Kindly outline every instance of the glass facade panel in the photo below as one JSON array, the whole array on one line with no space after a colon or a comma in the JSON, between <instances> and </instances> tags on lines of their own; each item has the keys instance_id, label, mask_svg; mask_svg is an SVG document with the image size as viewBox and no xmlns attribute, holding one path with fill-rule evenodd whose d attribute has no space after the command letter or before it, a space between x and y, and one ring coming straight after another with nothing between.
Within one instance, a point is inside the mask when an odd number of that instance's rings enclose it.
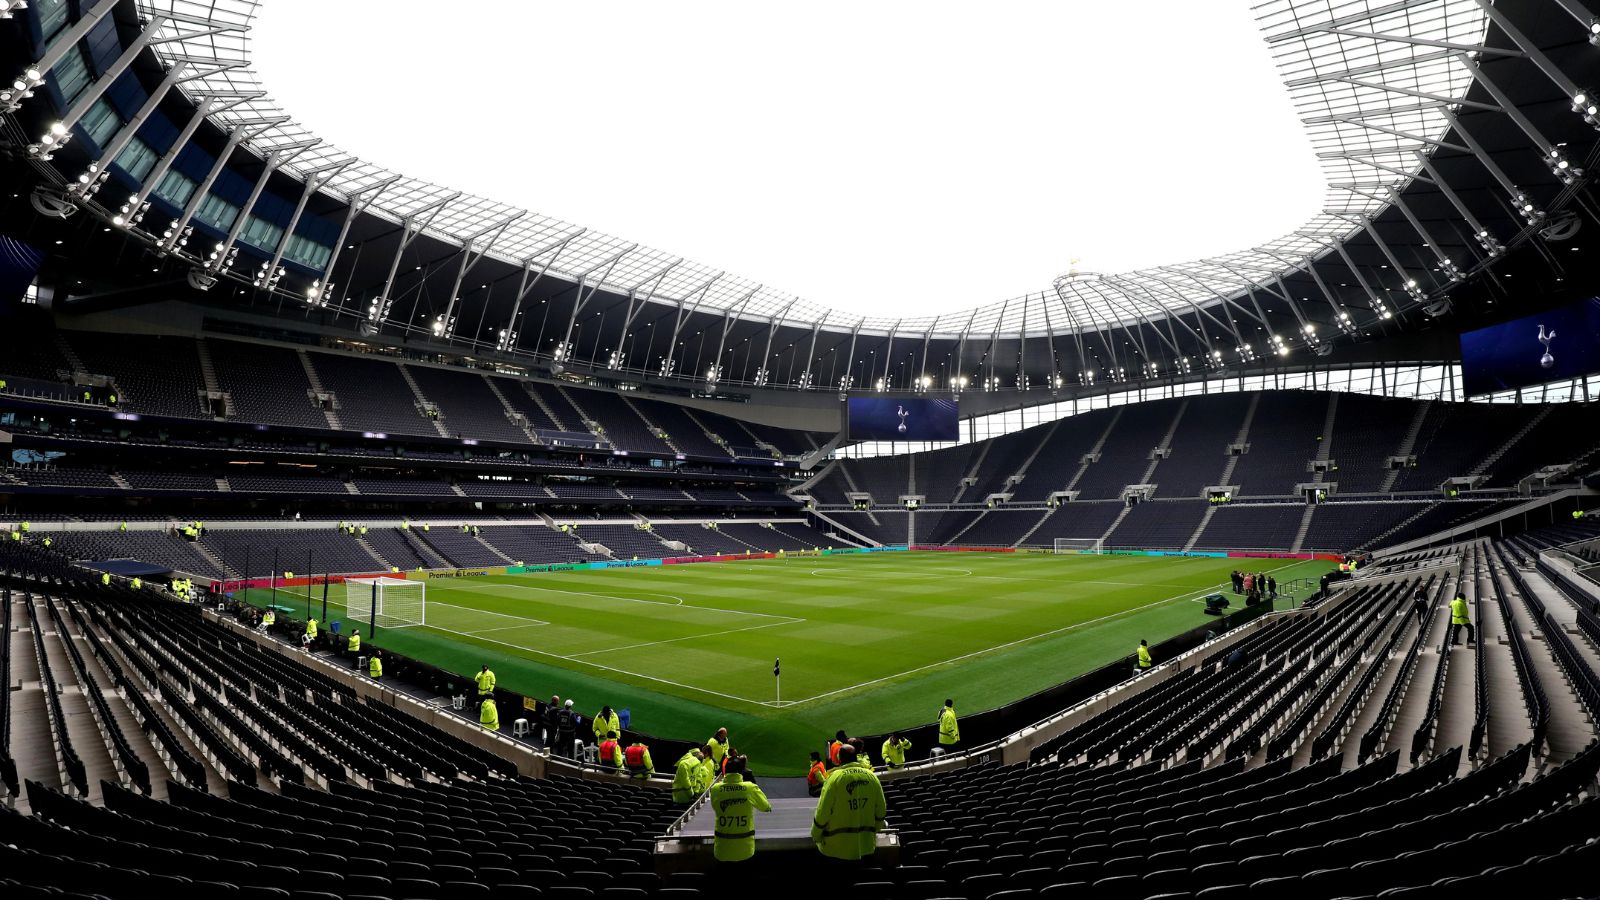
<instances>
[{"instance_id":1,"label":"glass facade panel","mask_svg":"<svg viewBox=\"0 0 1600 900\"><path fill-rule=\"evenodd\" d=\"M103 98L95 102L79 121L79 126L87 136L97 144L103 147L120 126L121 121L114 107Z\"/></svg>"},{"instance_id":2,"label":"glass facade panel","mask_svg":"<svg viewBox=\"0 0 1600 900\"><path fill-rule=\"evenodd\" d=\"M154 149L135 136L113 162L136 180L142 182L156 164L158 156Z\"/></svg>"},{"instance_id":3,"label":"glass facade panel","mask_svg":"<svg viewBox=\"0 0 1600 900\"><path fill-rule=\"evenodd\" d=\"M169 170L164 176L153 192L156 196L180 208L187 204L197 188L197 181L175 170Z\"/></svg>"},{"instance_id":4,"label":"glass facade panel","mask_svg":"<svg viewBox=\"0 0 1600 900\"><path fill-rule=\"evenodd\" d=\"M220 230L229 231L237 220L240 211L240 207L224 200L213 194L208 194L199 206L195 214L195 218L202 222Z\"/></svg>"}]
</instances>

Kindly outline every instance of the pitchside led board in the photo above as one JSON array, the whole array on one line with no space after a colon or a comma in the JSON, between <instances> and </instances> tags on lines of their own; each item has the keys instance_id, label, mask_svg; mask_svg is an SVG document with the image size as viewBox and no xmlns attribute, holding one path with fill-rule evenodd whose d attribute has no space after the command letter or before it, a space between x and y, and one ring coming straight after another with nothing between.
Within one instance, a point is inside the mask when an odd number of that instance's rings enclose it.
<instances>
[{"instance_id":1,"label":"pitchside led board","mask_svg":"<svg viewBox=\"0 0 1600 900\"><path fill-rule=\"evenodd\" d=\"M959 434L958 405L956 401L921 397L905 398L849 397L847 408L847 436L850 441L957 441Z\"/></svg>"},{"instance_id":2,"label":"pitchside led board","mask_svg":"<svg viewBox=\"0 0 1600 900\"><path fill-rule=\"evenodd\" d=\"M1600 297L1590 299L1460 335L1464 392L1470 397L1600 373Z\"/></svg>"}]
</instances>

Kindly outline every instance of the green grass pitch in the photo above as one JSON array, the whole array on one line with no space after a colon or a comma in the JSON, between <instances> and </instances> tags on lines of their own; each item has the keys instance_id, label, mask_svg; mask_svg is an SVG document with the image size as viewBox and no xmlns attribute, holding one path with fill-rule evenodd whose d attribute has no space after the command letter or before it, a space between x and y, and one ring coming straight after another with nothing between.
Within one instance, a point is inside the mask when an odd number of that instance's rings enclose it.
<instances>
[{"instance_id":1,"label":"green grass pitch","mask_svg":"<svg viewBox=\"0 0 1600 900\"><path fill-rule=\"evenodd\" d=\"M532 696L573 698L586 718L604 704L631 709L633 728L671 738L702 739L724 725L758 770L778 775L803 772L806 752L837 730L874 733L930 722L946 696L965 714L995 708L1132 653L1140 638L1155 642L1206 622L1201 595L1225 585L1236 565L1274 573L1281 583L1326 571L1327 563L1207 558L899 552L435 580L427 583L427 626L378 629L378 645L464 674L488 662L504 687ZM330 591L330 619L343 619L343 587ZM773 658L782 658L781 699L772 672ZM289 591L278 602L298 608L304 601Z\"/></svg>"}]
</instances>

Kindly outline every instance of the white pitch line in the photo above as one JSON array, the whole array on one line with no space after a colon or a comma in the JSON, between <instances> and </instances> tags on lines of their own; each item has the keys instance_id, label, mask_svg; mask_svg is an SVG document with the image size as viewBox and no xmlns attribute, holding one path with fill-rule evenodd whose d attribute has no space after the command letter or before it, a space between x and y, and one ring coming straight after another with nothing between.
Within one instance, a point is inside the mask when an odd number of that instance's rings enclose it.
<instances>
[{"instance_id":1,"label":"white pitch line","mask_svg":"<svg viewBox=\"0 0 1600 900\"><path fill-rule=\"evenodd\" d=\"M1212 591L1216 585L1185 595L1177 595L1140 606L1126 609L1094 619L1040 633L938 662L928 664L904 671L798 700L783 701L784 706L803 704L844 693L926 670L939 667L996 651L1003 650L1043 638L1066 632L1168 603L1191 599ZM773 701L765 701L762 705L772 706ZM1280 566L1268 571L1275 571L1288 566Z\"/></svg>"},{"instance_id":2,"label":"white pitch line","mask_svg":"<svg viewBox=\"0 0 1600 900\"><path fill-rule=\"evenodd\" d=\"M469 612L519 620L525 622L529 622L541 625L547 625L551 622L529 617L500 613L473 607L467 607L440 601L434 601L429 605L442 606L464 610Z\"/></svg>"},{"instance_id":3,"label":"white pitch line","mask_svg":"<svg viewBox=\"0 0 1600 900\"><path fill-rule=\"evenodd\" d=\"M627 676L738 702L759 706L765 705L764 701L753 700L644 674L638 673L570 657L538 650L521 645L489 638L478 637L468 633L428 626L437 630L488 643L497 644L540 656L561 660L615 674Z\"/></svg>"},{"instance_id":4,"label":"white pitch line","mask_svg":"<svg viewBox=\"0 0 1600 900\"><path fill-rule=\"evenodd\" d=\"M678 642L744 632L785 625L806 622L807 620L800 618L791 618L787 621L773 622L721 631L705 633L675 638L652 641L572 654L568 658L574 659L580 657Z\"/></svg>"},{"instance_id":5,"label":"white pitch line","mask_svg":"<svg viewBox=\"0 0 1600 900\"><path fill-rule=\"evenodd\" d=\"M661 606L670 606L764 618L787 619L792 617L764 613L688 604L679 596L657 592L640 592L675 598L680 602L673 604L667 604L649 600L590 592L566 590L537 586L497 583L493 585L480 583L469 585L451 585L452 589L495 593L504 589L553 592L577 596L594 597Z\"/></svg>"}]
</instances>

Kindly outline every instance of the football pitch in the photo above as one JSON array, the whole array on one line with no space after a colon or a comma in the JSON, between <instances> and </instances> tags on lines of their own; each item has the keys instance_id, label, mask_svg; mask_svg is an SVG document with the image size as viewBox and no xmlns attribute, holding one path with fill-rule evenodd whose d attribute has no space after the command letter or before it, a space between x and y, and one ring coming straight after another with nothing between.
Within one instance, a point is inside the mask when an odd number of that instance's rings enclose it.
<instances>
[{"instance_id":1,"label":"football pitch","mask_svg":"<svg viewBox=\"0 0 1600 900\"><path fill-rule=\"evenodd\" d=\"M1281 583L1326 571L1327 563L1215 558L895 552L427 580L427 625L378 629L376 645L467 675L489 663L503 687L531 696L572 698L585 718L604 704L631 709L631 727L664 737L702 739L723 725L760 771L789 774L802 770L806 752L840 727L853 733L875 733L930 722L946 696L956 699L958 712L975 713L1011 702L1132 653L1140 638L1155 642L1204 623L1202 595L1226 587L1231 568L1272 572ZM342 586L330 591L329 619L344 619ZM277 602L299 609L305 601L288 588ZM781 657L781 691L772 666Z\"/></svg>"}]
</instances>

